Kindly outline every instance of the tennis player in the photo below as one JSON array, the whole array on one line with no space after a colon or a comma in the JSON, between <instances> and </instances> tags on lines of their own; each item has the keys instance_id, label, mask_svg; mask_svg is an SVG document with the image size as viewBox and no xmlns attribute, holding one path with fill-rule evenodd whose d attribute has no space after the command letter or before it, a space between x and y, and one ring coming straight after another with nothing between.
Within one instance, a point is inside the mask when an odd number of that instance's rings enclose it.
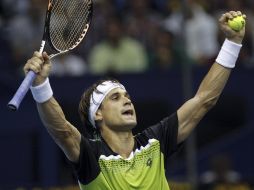
<instances>
[{"instance_id":1,"label":"tennis player","mask_svg":"<svg viewBox=\"0 0 254 190\"><path fill-rule=\"evenodd\" d=\"M224 14L220 17L219 22L220 28L224 33L226 38L215 62L208 73L203 80L195 96L180 107L175 113L170 116L165 118L155 125L134 136L131 132L137 123L135 110L129 95L124 86L116 80L110 80L100 81L91 86L83 95L80 102L79 110L81 118L86 128L93 129L99 133L99 138L93 139L89 139L82 135L72 124L67 121L61 108L53 96L48 77L51 66L48 55L44 52L41 56L37 51L29 61L28 60L24 68L26 74L30 69L37 73L37 77L31 89L34 98L37 103L39 115L48 131L55 141L63 151L74 167L79 185L81 190L151 190L155 189L162 190L168 190L169 188L165 174L165 162L177 149L179 144L185 140L203 117L216 103L229 77L232 68L234 68L242 45L241 45L245 32L245 28L238 32L234 31L228 26L227 21L243 13L232 11Z\"/></svg>"}]
</instances>

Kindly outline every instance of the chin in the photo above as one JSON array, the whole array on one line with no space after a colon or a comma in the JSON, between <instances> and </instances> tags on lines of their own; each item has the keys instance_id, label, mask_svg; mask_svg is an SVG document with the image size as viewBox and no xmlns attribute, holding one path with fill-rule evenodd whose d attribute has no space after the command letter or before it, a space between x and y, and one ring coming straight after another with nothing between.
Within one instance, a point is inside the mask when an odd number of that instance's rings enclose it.
<instances>
[{"instance_id":1,"label":"chin","mask_svg":"<svg viewBox=\"0 0 254 190\"><path fill-rule=\"evenodd\" d=\"M124 123L123 126L125 128L132 129L136 127L137 123L136 121L132 121L130 122L131 121Z\"/></svg>"}]
</instances>

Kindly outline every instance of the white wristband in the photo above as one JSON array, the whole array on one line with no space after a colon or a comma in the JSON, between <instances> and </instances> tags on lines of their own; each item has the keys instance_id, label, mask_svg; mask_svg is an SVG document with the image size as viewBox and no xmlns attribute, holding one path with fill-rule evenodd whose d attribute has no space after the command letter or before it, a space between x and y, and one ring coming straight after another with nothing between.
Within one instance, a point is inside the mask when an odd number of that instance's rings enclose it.
<instances>
[{"instance_id":1,"label":"white wristband","mask_svg":"<svg viewBox=\"0 0 254 190\"><path fill-rule=\"evenodd\" d=\"M34 98L36 102L41 103L43 103L50 99L53 95L53 92L50 85L48 77L43 83L37 86L33 87L32 86L30 87L33 97Z\"/></svg>"},{"instance_id":2,"label":"white wristband","mask_svg":"<svg viewBox=\"0 0 254 190\"><path fill-rule=\"evenodd\" d=\"M223 44L216 60L217 63L227 68L234 68L241 48L242 46L242 44L238 44L231 41L227 39L226 39Z\"/></svg>"}]
</instances>

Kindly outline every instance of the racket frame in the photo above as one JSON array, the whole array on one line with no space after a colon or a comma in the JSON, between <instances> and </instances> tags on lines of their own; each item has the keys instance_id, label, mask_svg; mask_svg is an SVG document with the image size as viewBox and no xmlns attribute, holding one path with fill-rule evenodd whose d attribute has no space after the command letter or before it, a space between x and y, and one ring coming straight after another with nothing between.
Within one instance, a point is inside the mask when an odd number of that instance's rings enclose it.
<instances>
[{"instance_id":1,"label":"racket frame","mask_svg":"<svg viewBox=\"0 0 254 190\"><path fill-rule=\"evenodd\" d=\"M57 53L49 55L50 59L58 55L63 54L73 49L79 45L81 43L85 36L89 28L91 22L93 11L93 4L92 0L88 0L90 4L89 6L91 6L89 10L90 11L88 21L80 37L76 43L73 46L66 50L60 50L55 47L51 41L50 36L49 26L50 24L51 11L53 7L55 1L53 0L49 0L48 5L48 7L46 13L45 21L43 35L39 51L40 54L42 54L47 41L51 48L57 52ZM29 71L24 79L16 92L13 97L7 105L8 108L13 111L17 111L21 103L28 91L36 77L36 73L32 71Z\"/></svg>"}]
</instances>

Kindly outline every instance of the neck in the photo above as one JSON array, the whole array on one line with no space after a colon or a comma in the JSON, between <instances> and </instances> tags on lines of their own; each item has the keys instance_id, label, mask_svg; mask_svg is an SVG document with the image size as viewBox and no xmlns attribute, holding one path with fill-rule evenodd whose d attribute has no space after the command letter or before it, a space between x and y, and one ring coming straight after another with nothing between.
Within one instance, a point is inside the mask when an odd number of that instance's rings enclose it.
<instances>
[{"instance_id":1,"label":"neck","mask_svg":"<svg viewBox=\"0 0 254 190\"><path fill-rule=\"evenodd\" d=\"M112 150L116 153L120 155L124 158L128 158L132 151L134 146L134 138L131 130L129 131L124 132L122 131L114 131L106 127L105 126L102 130L101 128L101 134L103 138Z\"/></svg>"}]
</instances>

